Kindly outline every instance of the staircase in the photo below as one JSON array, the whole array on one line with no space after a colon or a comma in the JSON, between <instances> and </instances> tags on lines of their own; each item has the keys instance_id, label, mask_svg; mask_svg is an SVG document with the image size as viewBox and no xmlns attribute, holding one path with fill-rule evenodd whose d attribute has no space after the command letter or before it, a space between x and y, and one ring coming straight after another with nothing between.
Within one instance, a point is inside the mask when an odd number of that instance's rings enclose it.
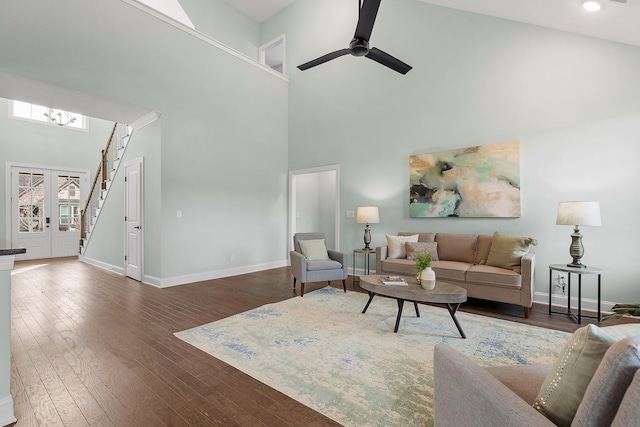
<instances>
[{"instance_id":1,"label":"staircase","mask_svg":"<svg viewBox=\"0 0 640 427\"><path fill-rule=\"evenodd\" d=\"M115 123L108 140L105 149L101 151L101 158L84 208L81 212L81 233L79 245L79 251L82 256L90 241L91 234L96 224L103 206L108 195L111 184L117 172L133 130L131 126Z\"/></svg>"}]
</instances>

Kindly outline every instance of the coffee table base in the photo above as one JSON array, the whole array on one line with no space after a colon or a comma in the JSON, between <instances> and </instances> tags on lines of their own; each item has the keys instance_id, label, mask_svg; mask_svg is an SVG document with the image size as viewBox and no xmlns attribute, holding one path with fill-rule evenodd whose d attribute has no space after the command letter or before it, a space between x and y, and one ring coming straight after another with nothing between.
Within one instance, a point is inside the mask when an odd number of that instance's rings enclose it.
<instances>
[{"instance_id":1,"label":"coffee table base","mask_svg":"<svg viewBox=\"0 0 640 427\"><path fill-rule=\"evenodd\" d=\"M447 302L446 307L460 334L463 339L466 339L466 336L459 323L455 315L461 303L454 304L448 303ZM395 324L394 333L397 333L405 300L401 298L395 298L397 302L398 308L398 312ZM364 314L367 310L375 295L376 295L373 291L368 291L369 299L364 308L362 312ZM420 317L417 301L413 301L417 317Z\"/></svg>"}]
</instances>

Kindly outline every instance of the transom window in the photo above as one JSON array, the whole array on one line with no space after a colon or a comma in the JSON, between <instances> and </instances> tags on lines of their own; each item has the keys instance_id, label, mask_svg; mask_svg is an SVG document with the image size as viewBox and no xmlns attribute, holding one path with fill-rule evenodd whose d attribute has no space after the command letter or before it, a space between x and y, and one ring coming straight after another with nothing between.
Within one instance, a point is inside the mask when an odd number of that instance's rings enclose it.
<instances>
[{"instance_id":1,"label":"transom window","mask_svg":"<svg viewBox=\"0 0 640 427\"><path fill-rule=\"evenodd\" d=\"M87 129L87 121L84 115L67 111L38 105L20 101L12 100L10 103L9 116L13 118L31 121L62 127L83 130Z\"/></svg>"}]
</instances>

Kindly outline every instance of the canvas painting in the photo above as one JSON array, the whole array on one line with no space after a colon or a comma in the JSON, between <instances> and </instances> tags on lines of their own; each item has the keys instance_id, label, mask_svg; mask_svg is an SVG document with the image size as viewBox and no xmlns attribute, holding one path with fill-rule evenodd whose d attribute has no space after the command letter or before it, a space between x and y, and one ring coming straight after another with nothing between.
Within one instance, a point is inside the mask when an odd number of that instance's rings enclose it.
<instances>
[{"instance_id":1,"label":"canvas painting","mask_svg":"<svg viewBox=\"0 0 640 427\"><path fill-rule=\"evenodd\" d=\"M424 217L521 217L520 192L520 141L512 141L438 152L410 156L410 216L415 218Z\"/></svg>"}]
</instances>

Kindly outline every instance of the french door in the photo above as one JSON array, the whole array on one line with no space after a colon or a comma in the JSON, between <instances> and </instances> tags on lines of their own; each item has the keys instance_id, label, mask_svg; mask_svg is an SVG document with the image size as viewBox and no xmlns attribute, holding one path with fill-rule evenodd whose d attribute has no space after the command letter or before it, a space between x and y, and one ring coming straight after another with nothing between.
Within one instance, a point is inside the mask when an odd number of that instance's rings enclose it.
<instances>
[{"instance_id":1,"label":"french door","mask_svg":"<svg viewBox=\"0 0 640 427\"><path fill-rule=\"evenodd\" d=\"M32 167L11 166L11 246L27 248L26 254L16 256L16 259L35 259L78 255L80 234L80 212L83 207L87 190L87 171L60 170Z\"/></svg>"}]
</instances>

